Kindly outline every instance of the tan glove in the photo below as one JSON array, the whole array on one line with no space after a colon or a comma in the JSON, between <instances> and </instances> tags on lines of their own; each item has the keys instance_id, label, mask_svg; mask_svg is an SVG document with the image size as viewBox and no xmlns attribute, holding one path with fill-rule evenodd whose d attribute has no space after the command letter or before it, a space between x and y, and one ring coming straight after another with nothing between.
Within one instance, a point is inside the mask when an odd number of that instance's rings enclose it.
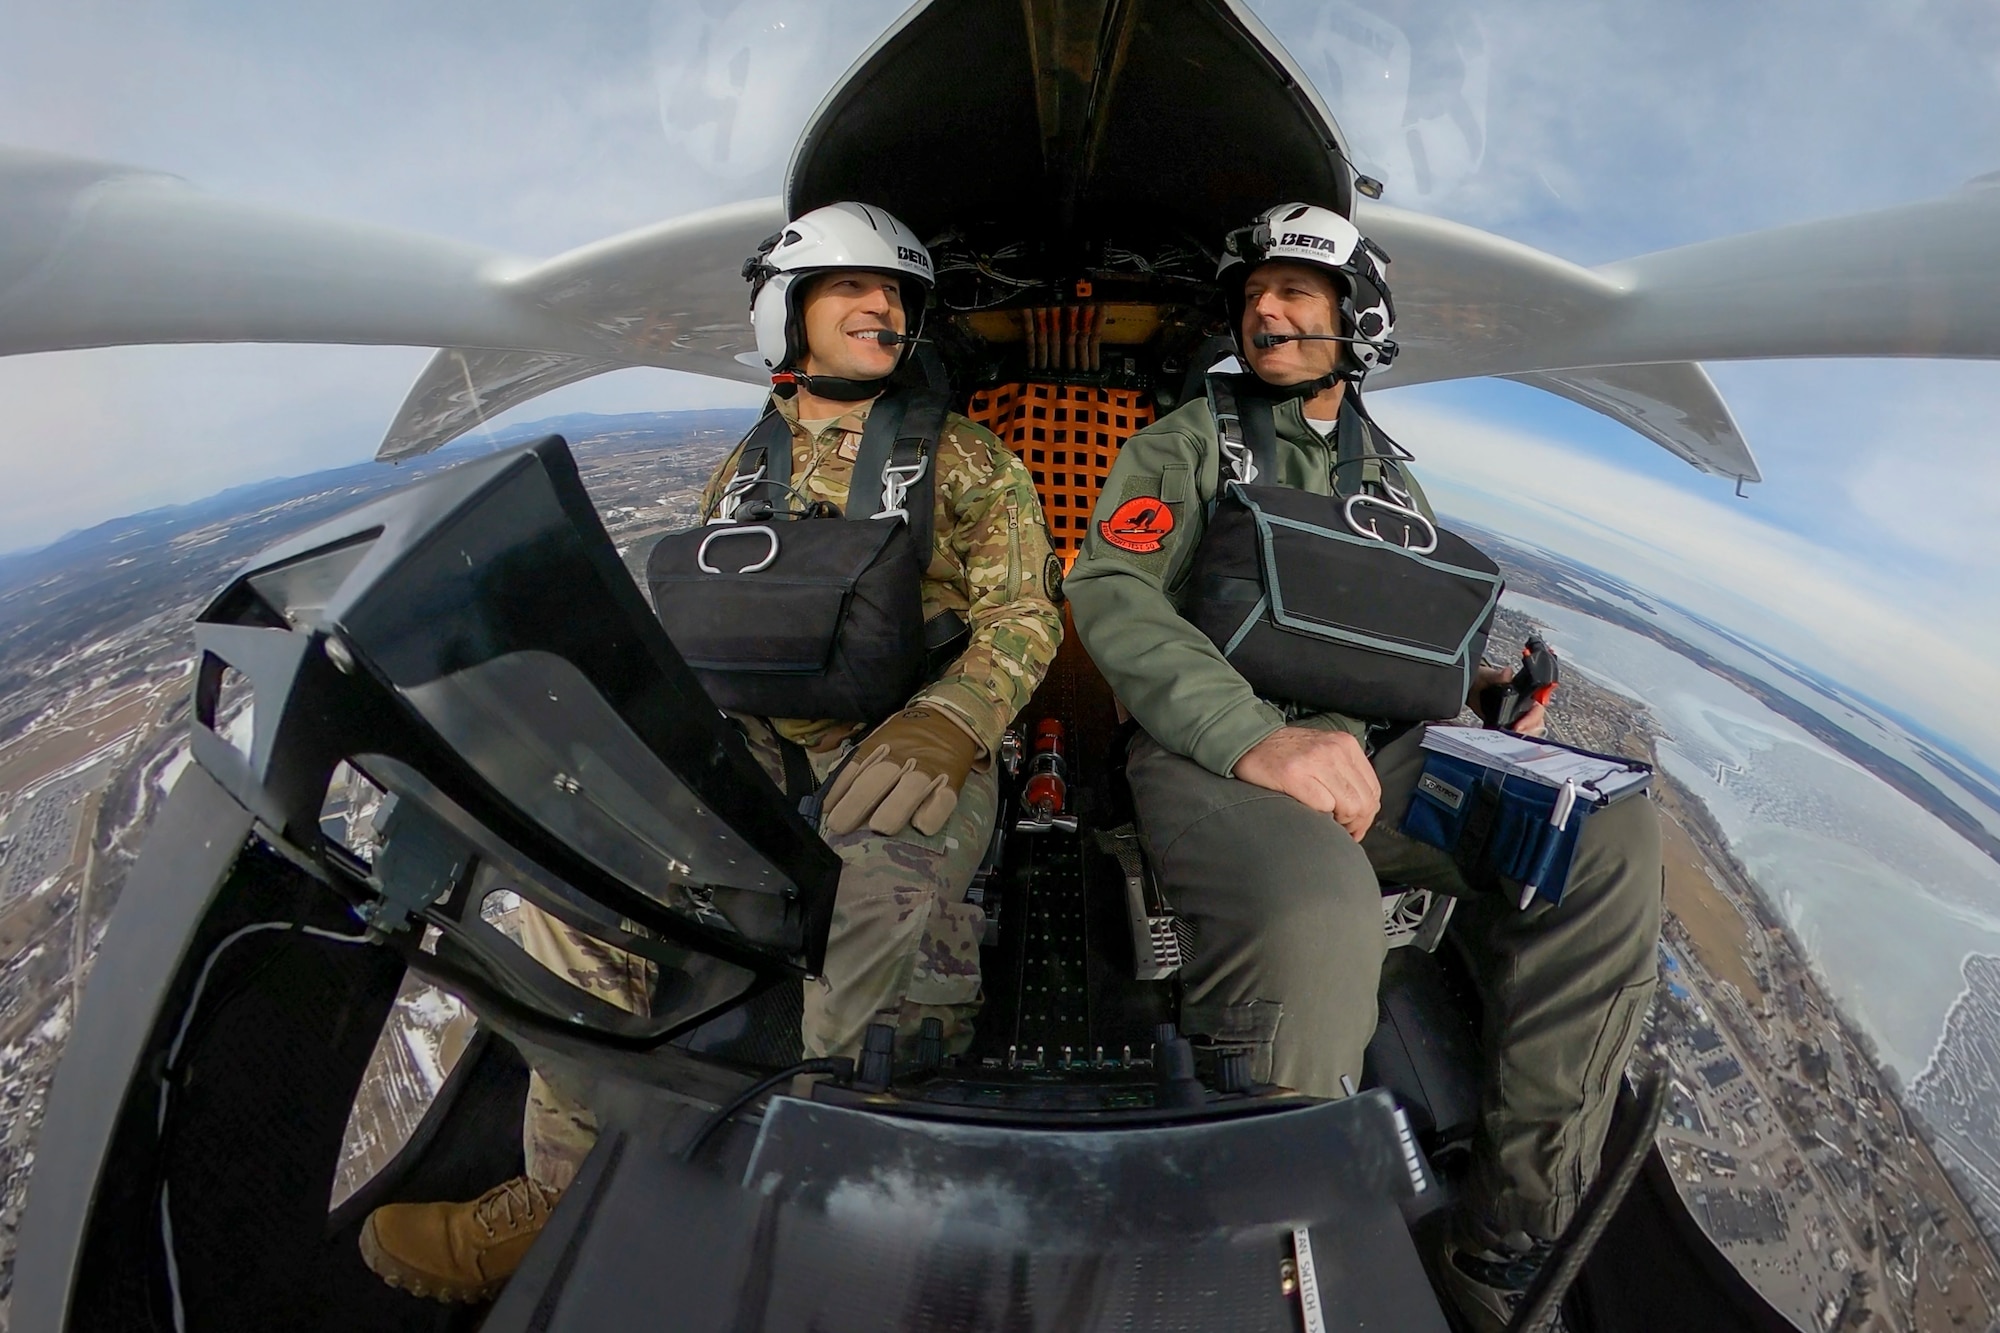
<instances>
[{"instance_id":1,"label":"tan glove","mask_svg":"<svg viewBox=\"0 0 2000 1333\"><path fill-rule=\"evenodd\" d=\"M919 703L892 716L866 737L830 787L825 802L827 830L834 835L850 833L865 823L877 834L894 835L910 825L924 835L935 835L944 825L956 805L961 788L975 761L982 757L983 747L962 724L940 709Z\"/></svg>"}]
</instances>

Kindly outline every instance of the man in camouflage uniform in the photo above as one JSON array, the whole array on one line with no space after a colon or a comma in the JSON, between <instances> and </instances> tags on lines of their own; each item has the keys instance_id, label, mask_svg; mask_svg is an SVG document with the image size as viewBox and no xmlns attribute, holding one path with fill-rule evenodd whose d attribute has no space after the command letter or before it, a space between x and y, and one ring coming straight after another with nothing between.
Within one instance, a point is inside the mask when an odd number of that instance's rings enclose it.
<instances>
[{"instance_id":1,"label":"man in camouflage uniform","mask_svg":"<svg viewBox=\"0 0 2000 1333\"><path fill-rule=\"evenodd\" d=\"M985 917L964 896L992 835L999 800L994 761L1003 731L1026 703L1057 651L1062 623L1048 592L1052 551L1031 476L993 434L959 414L948 414L935 449L933 545L920 588L925 619L956 615L968 629L963 651L898 713L872 730L863 723L733 716L767 775L784 786L783 745L800 746L825 791L821 833L843 862L822 976L805 982L802 1034L805 1056L855 1055L870 1023L891 1023L908 1046L927 1016L941 1019L948 1044L964 1048L981 998L978 950ZM913 335L930 271L920 243L882 210L844 203L808 213L782 232L752 306L765 361L791 393L774 393L770 405L791 429L793 506L822 502L844 510L865 422L899 356L881 330ZM527 1174L468 1204L391 1205L376 1211L362 1231L363 1257L391 1284L444 1300L492 1295L515 1268L597 1138L591 1113L536 1073L531 1076L523 1139ZM552 972L622 1008L643 1012L654 980L650 965L522 904L522 947ZM715 472L703 497L704 519L726 505L741 446ZM889 246L871 263L870 233L855 234L859 217ZM773 276L790 282L770 300Z\"/></svg>"}]
</instances>

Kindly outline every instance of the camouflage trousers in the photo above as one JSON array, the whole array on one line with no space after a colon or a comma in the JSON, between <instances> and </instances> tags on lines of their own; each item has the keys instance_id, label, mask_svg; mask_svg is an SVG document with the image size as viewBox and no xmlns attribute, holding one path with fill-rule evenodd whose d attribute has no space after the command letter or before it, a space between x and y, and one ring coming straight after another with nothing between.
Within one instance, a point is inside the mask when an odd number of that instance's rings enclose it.
<instances>
[{"instance_id":1,"label":"camouflage trousers","mask_svg":"<svg viewBox=\"0 0 2000 1333\"><path fill-rule=\"evenodd\" d=\"M990 770L969 774L956 808L938 834L927 836L910 829L891 838L864 828L843 836L822 835L843 862L822 975L804 981L802 1043L805 1058L858 1054L866 1027L878 1021L896 1026L899 1049L909 1055L925 1017L940 1018L948 1051L965 1049L982 996L978 956L985 915L964 896L992 835L998 804L997 778ZM570 928L525 902L520 907L523 949L553 972L630 1012L645 1012L654 981L651 964ZM547 1188L566 1189L596 1139L596 1123L587 1109L532 1072L522 1135L529 1176ZM783 764L776 736L762 719L738 718L752 752L773 780L783 785ZM824 782L842 755L837 751L811 756L816 778Z\"/></svg>"},{"instance_id":2,"label":"camouflage trousers","mask_svg":"<svg viewBox=\"0 0 2000 1333\"><path fill-rule=\"evenodd\" d=\"M531 957L575 986L630 1012L646 1014L656 977L655 964L615 948L564 923L524 900L517 909L521 946ZM568 1188L596 1139L596 1123L589 1110L551 1084L531 1068L523 1125L523 1148L528 1176L544 1187L558 1191Z\"/></svg>"}]
</instances>

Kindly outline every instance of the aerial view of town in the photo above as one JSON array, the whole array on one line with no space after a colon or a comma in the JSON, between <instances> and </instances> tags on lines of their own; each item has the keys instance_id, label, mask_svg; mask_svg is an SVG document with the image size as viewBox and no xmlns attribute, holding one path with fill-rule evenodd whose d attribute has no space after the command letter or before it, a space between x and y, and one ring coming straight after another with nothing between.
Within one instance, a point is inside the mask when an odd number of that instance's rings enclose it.
<instances>
[{"instance_id":1,"label":"aerial view of town","mask_svg":"<svg viewBox=\"0 0 2000 1333\"><path fill-rule=\"evenodd\" d=\"M1830 987L1824 970L1698 791L1663 765L1655 790L1666 838L1661 984L1638 1061L1665 1060L1673 1082L1659 1149L1691 1210L1730 1261L1803 1330L1933 1331L2000 1328L2000 1030L2000 958L1968 957L1962 993L1922 1074L1902 1079ZM458 446L399 469L370 464L232 491L199 504L124 518L27 554L0 557L0 1101L0 1294L11 1284L13 1238L22 1214L46 1089L89 975L93 954L160 803L185 764L193 617L240 563L266 545L409 480L531 434L516 430L501 440ZM636 573L652 536L693 523L700 482L750 420L740 411L561 420L609 533ZM1551 715L1557 739L1657 762L1677 724L1594 672L1549 608L1598 616L1604 603L1578 592L1588 574L1496 537L1492 547L1521 601L1502 607L1492 655L1541 631L1564 653L1564 680ZM465 1044L473 1019L451 996L412 984L383 1035L349 1126L349 1151L332 1203L352 1192L409 1134ZM1626 625L1617 633L1648 633L1694 670L1720 674L1812 729L1798 699L1654 630ZM1913 780L1845 734L1826 743L1904 792Z\"/></svg>"},{"instance_id":2,"label":"aerial view of town","mask_svg":"<svg viewBox=\"0 0 2000 1333\"><path fill-rule=\"evenodd\" d=\"M1659 1144L1677 1183L1709 1235L1772 1303L1806 1329L1988 1329L2000 1315L2000 1269L1979 1215L1948 1179L1927 1132L1815 976L1805 952L1761 898L1705 810L1669 778L1658 787L1665 839L1665 900L1660 987L1639 1058L1664 1057L1673 1081ZM1571 744L1651 760L1661 727L1644 709L1571 671L1557 693L1568 697L1552 713L1552 735ZM1495 636L1513 640L1541 626L1503 608ZM1516 566L1509 582L1527 582Z\"/></svg>"}]
</instances>

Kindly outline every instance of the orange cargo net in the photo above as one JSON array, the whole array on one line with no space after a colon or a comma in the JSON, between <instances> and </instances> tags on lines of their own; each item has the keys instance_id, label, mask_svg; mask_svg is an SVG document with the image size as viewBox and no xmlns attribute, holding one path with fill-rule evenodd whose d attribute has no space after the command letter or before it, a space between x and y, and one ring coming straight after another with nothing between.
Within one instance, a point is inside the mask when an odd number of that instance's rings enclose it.
<instances>
[{"instance_id":1,"label":"orange cargo net","mask_svg":"<svg viewBox=\"0 0 2000 1333\"><path fill-rule=\"evenodd\" d=\"M1156 419L1149 396L1139 391L1044 383L1000 385L974 394L965 415L992 431L1028 465L1044 510L1054 548L1068 569L1078 554L1095 505L1119 449L1130 435Z\"/></svg>"}]
</instances>

